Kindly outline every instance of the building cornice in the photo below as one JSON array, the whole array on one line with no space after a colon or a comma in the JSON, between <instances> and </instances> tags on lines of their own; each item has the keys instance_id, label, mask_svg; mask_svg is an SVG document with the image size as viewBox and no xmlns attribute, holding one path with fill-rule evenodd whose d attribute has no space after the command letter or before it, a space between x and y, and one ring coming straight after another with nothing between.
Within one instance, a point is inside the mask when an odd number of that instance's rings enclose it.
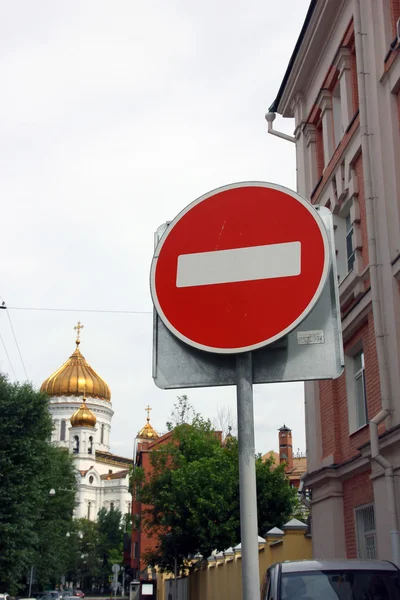
<instances>
[{"instance_id":1,"label":"building cornice","mask_svg":"<svg viewBox=\"0 0 400 600\"><path fill-rule=\"evenodd\" d=\"M328 466L307 475L304 481L306 487L318 486L330 480L339 479L345 479L350 476L354 475L355 472L361 472L367 469L370 465L369 459L359 455L342 464Z\"/></svg>"},{"instance_id":2,"label":"building cornice","mask_svg":"<svg viewBox=\"0 0 400 600\"><path fill-rule=\"evenodd\" d=\"M328 466L308 474L304 481L306 487L319 486L333 480L344 480L366 470L371 467L371 454L370 441L357 448L360 454L341 464L336 464ZM382 451L389 450L390 447L400 442L400 424L379 435L379 446Z\"/></svg>"},{"instance_id":3,"label":"building cornice","mask_svg":"<svg viewBox=\"0 0 400 600\"><path fill-rule=\"evenodd\" d=\"M133 460L106 452L98 450L97 449L95 454L96 462L113 465L128 468L133 464Z\"/></svg>"},{"instance_id":4,"label":"building cornice","mask_svg":"<svg viewBox=\"0 0 400 600\"><path fill-rule=\"evenodd\" d=\"M275 100L269 109L270 112L276 112L286 117L293 118L292 103L292 97L303 91L318 65L315 57L321 57L330 39L326 32L331 32L334 28L332 24L339 18L342 7L347 0L336 0L332 2L328 0L313 0L310 5L304 23Z\"/></svg>"}]
</instances>

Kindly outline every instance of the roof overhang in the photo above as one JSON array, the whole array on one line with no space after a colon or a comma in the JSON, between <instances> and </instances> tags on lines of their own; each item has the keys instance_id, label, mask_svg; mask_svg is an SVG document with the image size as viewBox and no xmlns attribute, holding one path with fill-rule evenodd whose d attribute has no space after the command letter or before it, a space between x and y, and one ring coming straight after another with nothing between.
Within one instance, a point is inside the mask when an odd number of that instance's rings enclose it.
<instances>
[{"instance_id":1,"label":"roof overhang","mask_svg":"<svg viewBox=\"0 0 400 600\"><path fill-rule=\"evenodd\" d=\"M303 92L313 73L318 63L329 38L328 32L332 31L332 24L340 13L342 6L346 0L311 0L302 28L275 100L270 107L268 111L280 114L285 117L293 118L293 99L298 94Z\"/></svg>"}]
</instances>

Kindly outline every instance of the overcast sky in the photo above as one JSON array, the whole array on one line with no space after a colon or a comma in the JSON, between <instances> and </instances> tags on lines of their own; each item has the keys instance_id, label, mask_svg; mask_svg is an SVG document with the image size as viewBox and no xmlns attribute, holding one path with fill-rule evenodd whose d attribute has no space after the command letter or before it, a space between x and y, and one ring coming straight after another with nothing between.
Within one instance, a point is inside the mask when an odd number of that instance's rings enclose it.
<instances>
[{"instance_id":1,"label":"overcast sky","mask_svg":"<svg viewBox=\"0 0 400 600\"><path fill-rule=\"evenodd\" d=\"M217 187L238 181L263 180L295 188L294 145L268 134L264 114L275 97L306 14L309 0L228 0L112 1L102 0L1 0L0 37L0 182L1 204L0 231L0 295L6 302L29 380L37 387L74 352L74 326L79 319L83 324L81 351L92 366L110 384L114 412L111 451L132 457L133 439L145 422L144 406L151 405L151 424L162 433L179 391L160 391L152 382L152 307L148 284L154 231L197 197ZM303 383L254 386L256 450L263 453L278 447L277 430L284 422L293 429L293 448L305 451ZM195 409L213 420L219 410L237 412L234 387L186 390ZM25 374L5 309L0 311L0 322L0 370L21 381ZM81 309L77 312L15 310L10 307L26 308ZM276 120L276 127L292 133L293 122ZM83 310L135 311L139 314L88 312Z\"/></svg>"}]
</instances>

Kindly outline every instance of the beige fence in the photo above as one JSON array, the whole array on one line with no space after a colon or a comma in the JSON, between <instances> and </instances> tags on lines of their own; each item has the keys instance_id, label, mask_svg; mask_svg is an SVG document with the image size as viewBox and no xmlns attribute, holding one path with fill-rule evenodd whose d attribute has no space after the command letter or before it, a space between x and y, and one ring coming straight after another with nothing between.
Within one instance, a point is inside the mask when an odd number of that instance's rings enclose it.
<instances>
[{"instance_id":1,"label":"beige fence","mask_svg":"<svg viewBox=\"0 0 400 600\"><path fill-rule=\"evenodd\" d=\"M188 600L242 600L241 555L240 544L233 549L226 550L209 558L190 571L188 578ZM287 560L312 559L312 544L311 537L307 535L307 526L296 519L292 519L282 529L274 528L267 533L265 540L259 539L259 560L260 578L262 579L268 567L273 563ZM158 575L158 583L157 600L169 600L165 596L165 576Z\"/></svg>"}]
</instances>

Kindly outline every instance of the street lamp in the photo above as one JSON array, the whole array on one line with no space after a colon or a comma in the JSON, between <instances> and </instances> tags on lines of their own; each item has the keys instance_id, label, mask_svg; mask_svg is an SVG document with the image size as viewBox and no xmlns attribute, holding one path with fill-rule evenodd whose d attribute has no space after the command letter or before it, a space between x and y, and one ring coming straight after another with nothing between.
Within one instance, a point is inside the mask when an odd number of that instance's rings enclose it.
<instances>
[{"instance_id":1,"label":"street lamp","mask_svg":"<svg viewBox=\"0 0 400 600\"><path fill-rule=\"evenodd\" d=\"M49 495L50 497L54 497L56 494L57 493L55 489L53 488L52 487L49 491ZM71 489L59 488L58 489L57 491L66 492L71 492L75 493L75 490Z\"/></svg>"}]
</instances>

